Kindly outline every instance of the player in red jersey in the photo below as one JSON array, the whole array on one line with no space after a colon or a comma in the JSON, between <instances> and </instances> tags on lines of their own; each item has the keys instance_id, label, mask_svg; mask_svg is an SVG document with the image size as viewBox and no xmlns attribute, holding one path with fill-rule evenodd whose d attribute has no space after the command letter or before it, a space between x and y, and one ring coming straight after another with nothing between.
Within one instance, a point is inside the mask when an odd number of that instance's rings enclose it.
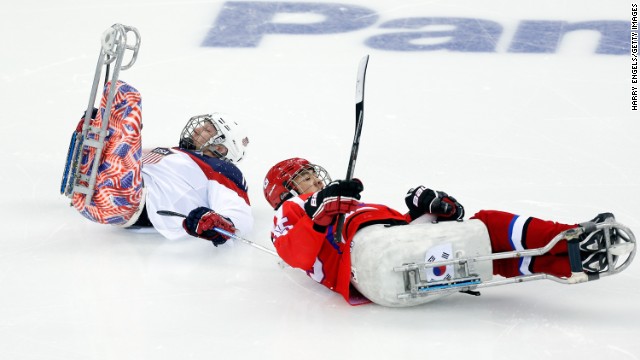
<instances>
[{"instance_id":1,"label":"player in red jersey","mask_svg":"<svg viewBox=\"0 0 640 360\"><path fill-rule=\"evenodd\" d=\"M360 202L360 196L363 186L359 179L332 181L324 168L301 158L293 158L279 162L268 171L264 181L264 196L276 212L271 237L275 247L281 258L291 266L306 271L309 277L341 295L352 305L368 302L351 284L351 243L357 231L374 224L406 225L425 214L430 214L440 221L461 221L464 216L464 208L456 199L441 191L436 191L420 186L409 190L405 198L408 209L408 213L401 213L385 205ZM482 222L488 231L492 252L501 252L542 247L562 231L580 226L576 224L564 224L492 210L483 210L471 217ZM566 242L560 242L547 254L535 257L493 260L493 274L508 277L537 273L545 273L560 277L569 277L571 273ZM582 266L585 273L596 273L607 266L605 253L597 246L603 237L601 231L594 231L584 237L580 245ZM335 242L334 229L339 214L346 214L342 235L344 242ZM614 221L613 214L605 213L597 216L592 222Z\"/></svg>"}]
</instances>

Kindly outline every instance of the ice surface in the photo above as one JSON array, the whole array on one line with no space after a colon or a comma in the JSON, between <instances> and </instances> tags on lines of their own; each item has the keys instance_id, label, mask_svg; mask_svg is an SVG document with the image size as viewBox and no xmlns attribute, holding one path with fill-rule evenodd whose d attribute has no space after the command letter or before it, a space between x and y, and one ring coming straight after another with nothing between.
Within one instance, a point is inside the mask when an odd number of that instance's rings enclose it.
<instances>
[{"instance_id":1,"label":"ice surface","mask_svg":"<svg viewBox=\"0 0 640 360\"><path fill-rule=\"evenodd\" d=\"M272 256L240 243L217 248L199 239L172 243L156 234L137 233L90 223L74 211L58 190L70 134L86 105L102 32L116 22L138 27L143 42L137 64L120 75L143 94L144 148L176 144L182 125L192 115L221 110L244 120L251 130L250 154L241 165L249 183L256 224L250 239L267 247L272 212L262 195L262 179L272 163L297 155L324 165L336 179L345 173L353 134L355 77L359 58L370 53L365 99L365 122L355 174L365 182L364 198L403 209L404 192L419 183L451 193L465 205L469 215L480 209L498 209L566 222L582 222L603 211L614 211L619 221L640 233L639 115L631 110L631 56L595 54L596 35L568 34L555 52L539 54L508 52L518 24L525 20L564 21L631 20L631 2L569 1L350 1L343 4L368 8L379 17L372 25L356 31L301 35L267 34L256 48L221 48L200 46L221 10L223 1L27 1L6 3L0 15L3 52L0 69L0 157L3 170L0 176L2 229L0 245L0 359L370 359L513 359L582 359L587 358L636 359L640 358L640 268L637 263L618 276L574 286L537 282L486 289L481 297L457 295L417 308L392 309L374 305L352 307L295 269L280 269ZM383 22L410 17L482 18L502 25L495 52L381 50L367 45L367 40L377 35L421 30L381 28ZM320 21L318 15L280 14L277 22Z\"/></svg>"}]
</instances>

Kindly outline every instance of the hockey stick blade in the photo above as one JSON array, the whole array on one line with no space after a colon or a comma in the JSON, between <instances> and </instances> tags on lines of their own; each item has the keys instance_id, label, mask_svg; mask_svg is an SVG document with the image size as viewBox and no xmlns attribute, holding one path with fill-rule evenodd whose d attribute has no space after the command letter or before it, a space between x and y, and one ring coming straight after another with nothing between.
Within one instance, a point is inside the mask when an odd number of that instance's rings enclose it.
<instances>
[{"instance_id":1,"label":"hockey stick blade","mask_svg":"<svg viewBox=\"0 0 640 360\"><path fill-rule=\"evenodd\" d=\"M364 87L365 75L368 62L369 59L369 55L365 55L360 61L359 66L357 77L356 88L356 104L363 102L364 98Z\"/></svg>"},{"instance_id":2,"label":"hockey stick blade","mask_svg":"<svg viewBox=\"0 0 640 360\"><path fill-rule=\"evenodd\" d=\"M370 55L365 55L360 62L357 75L355 101L355 130L350 159L349 162L346 180L352 179L355 168L359 147L361 133L363 125L364 115L364 101L365 79L369 56Z\"/></svg>"},{"instance_id":3,"label":"hockey stick blade","mask_svg":"<svg viewBox=\"0 0 640 360\"><path fill-rule=\"evenodd\" d=\"M352 180L359 148L360 139L364 117L364 91L366 71L369 59L369 55L365 55L360 61L358 69L356 84L355 105L356 112L355 117L356 122L353 142L349 162L346 176L346 180ZM342 231L345 219L345 214L340 214L334 235L334 241L337 244L342 242Z\"/></svg>"},{"instance_id":4,"label":"hockey stick blade","mask_svg":"<svg viewBox=\"0 0 640 360\"><path fill-rule=\"evenodd\" d=\"M174 216L178 217L187 218L187 216L183 214L172 211L166 210L159 210L156 212L158 215L167 216Z\"/></svg>"}]
</instances>

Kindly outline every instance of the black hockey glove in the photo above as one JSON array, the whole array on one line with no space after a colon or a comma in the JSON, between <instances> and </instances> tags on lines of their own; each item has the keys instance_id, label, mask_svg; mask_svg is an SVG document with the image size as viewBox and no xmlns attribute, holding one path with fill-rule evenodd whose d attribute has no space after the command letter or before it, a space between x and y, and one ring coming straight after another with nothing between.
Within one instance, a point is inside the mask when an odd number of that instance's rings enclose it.
<instances>
[{"instance_id":1,"label":"black hockey glove","mask_svg":"<svg viewBox=\"0 0 640 360\"><path fill-rule=\"evenodd\" d=\"M442 221L453 220L459 221L463 219L465 214L464 208L454 197L446 195L442 201L450 205L452 210L444 214L438 216L438 220Z\"/></svg>"},{"instance_id":2,"label":"black hockey glove","mask_svg":"<svg viewBox=\"0 0 640 360\"><path fill-rule=\"evenodd\" d=\"M209 208L203 207L198 207L190 212L187 217L183 222L183 227L188 234L197 237L212 241L212 243L216 246L223 244L228 240L229 236L217 232L214 228L218 228L226 231L232 233L236 230L232 221L222 216Z\"/></svg>"},{"instance_id":3,"label":"black hockey glove","mask_svg":"<svg viewBox=\"0 0 640 360\"><path fill-rule=\"evenodd\" d=\"M410 189L405 197L405 202L409 210L409 214L412 220L417 218L426 213L437 215L438 220L461 220L464 216L464 209L462 205L456 201L456 199L448 195L444 192L432 190L420 185L419 187Z\"/></svg>"},{"instance_id":4,"label":"black hockey glove","mask_svg":"<svg viewBox=\"0 0 640 360\"><path fill-rule=\"evenodd\" d=\"M307 199L304 205L305 211L314 223L314 230L321 232L326 231L326 228L333 223L338 215L348 213L355 210L359 205L360 193L363 189L363 185L361 181L356 178L351 180L341 180L333 181L323 189L315 193Z\"/></svg>"}]
</instances>

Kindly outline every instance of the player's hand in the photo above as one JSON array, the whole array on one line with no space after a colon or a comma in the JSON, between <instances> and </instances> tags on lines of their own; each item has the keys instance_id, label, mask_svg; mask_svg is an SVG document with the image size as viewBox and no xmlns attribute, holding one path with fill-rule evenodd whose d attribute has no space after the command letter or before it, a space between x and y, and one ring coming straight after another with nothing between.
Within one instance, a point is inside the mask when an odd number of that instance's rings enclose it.
<instances>
[{"instance_id":1,"label":"player's hand","mask_svg":"<svg viewBox=\"0 0 640 360\"><path fill-rule=\"evenodd\" d=\"M351 180L341 180L333 181L323 189L315 193L307 199L304 205L305 211L315 224L314 229L321 232L325 231L327 227L333 223L338 215L348 213L355 210L359 205L360 193L363 189L363 185L361 181L356 178Z\"/></svg>"},{"instance_id":2,"label":"player's hand","mask_svg":"<svg viewBox=\"0 0 640 360\"><path fill-rule=\"evenodd\" d=\"M410 189L405 197L405 202L409 210L410 218L415 219L426 213L437 215L439 220L461 220L464 216L464 210L463 206L445 192L435 191L422 186L417 186L419 187Z\"/></svg>"},{"instance_id":3,"label":"player's hand","mask_svg":"<svg viewBox=\"0 0 640 360\"><path fill-rule=\"evenodd\" d=\"M465 213L464 208L454 197L446 195L448 196L443 197L442 201L448 205L448 211L442 214L438 214L438 220L442 221L451 220L463 220Z\"/></svg>"},{"instance_id":4,"label":"player's hand","mask_svg":"<svg viewBox=\"0 0 640 360\"><path fill-rule=\"evenodd\" d=\"M198 207L190 212L187 217L183 222L183 227L187 233L193 236L209 240L216 246L223 244L228 240L229 236L217 232L214 228L218 228L226 231L232 233L236 230L232 221L222 216L209 208L203 207Z\"/></svg>"}]
</instances>

